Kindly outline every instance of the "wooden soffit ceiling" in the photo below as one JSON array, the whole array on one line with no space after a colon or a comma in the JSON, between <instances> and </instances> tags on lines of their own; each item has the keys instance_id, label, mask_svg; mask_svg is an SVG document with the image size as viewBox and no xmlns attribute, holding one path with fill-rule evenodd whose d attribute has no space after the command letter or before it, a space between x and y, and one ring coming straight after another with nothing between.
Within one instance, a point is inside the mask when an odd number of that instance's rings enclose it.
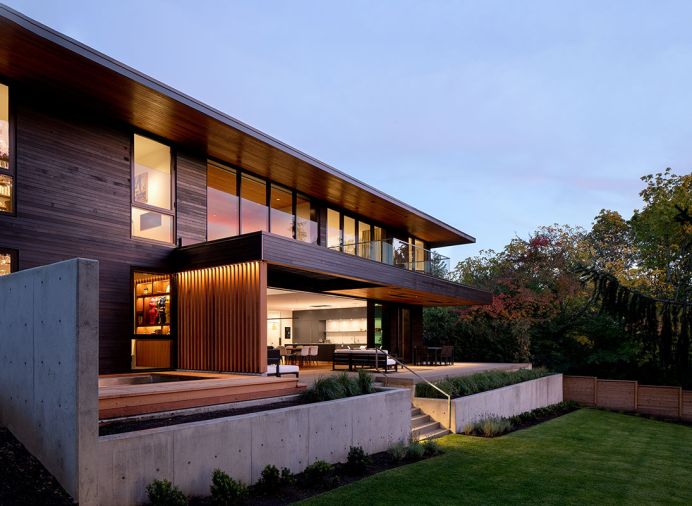
<instances>
[{"instance_id":1,"label":"wooden soffit ceiling","mask_svg":"<svg viewBox=\"0 0 692 506\"><path fill-rule=\"evenodd\" d=\"M243 123L72 39L49 28L5 6L0 4L0 77L24 85L23 87L74 105L94 114L127 124L170 140L186 148L241 167L334 205L412 234L426 241L433 247L476 242L473 237L359 181Z\"/></svg>"}]
</instances>

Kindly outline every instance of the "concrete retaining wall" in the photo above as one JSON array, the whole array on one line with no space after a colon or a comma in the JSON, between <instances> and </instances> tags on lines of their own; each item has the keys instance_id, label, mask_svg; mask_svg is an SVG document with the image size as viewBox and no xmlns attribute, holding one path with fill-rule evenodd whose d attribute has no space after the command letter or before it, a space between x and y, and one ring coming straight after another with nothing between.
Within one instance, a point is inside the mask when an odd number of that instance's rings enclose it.
<instances>
[{"instance_id":1,"label":"concrete retaining wall","mask_svg":"<svg viewBox=\"0 0 692 506\"><path fill-rule=\"evenodd\" d=\"M406 443L410 433L410 395L407 389L392 389L369 395L238 416L185 424L99 438L99 453L98 492L100 506L138 504L146 499L145 486L155 479L169 479L189 495L208 495L213 469L220 468L236 479L248 484L256 482L267 464L288 468L297 473L316 460L324 460L331 463L346 462L349 446L362 446L367 453L383 452L397 442Z\"/></svg>"},{"instance_id":2,"label":"concrete retaining wall","mask_svg":"<svg viewBox=\"0 0 692 506\"><path fill-rule=\"evenodd\" d=\"M452 424L456 433L462 432L465 424L475 422L490 415L508 417L557 403L562 402L563 396L562 374L557 374L512 385L498 389L459 398L452 400ZM448 401L444 399L434 399L414 397L413 405L420 408L443 426L449 429L448 416Z\"/></svg>"},{"instance_id":3,"label":"concrete retaining wall","mask_svg":"<svg viewBox=\"0 0 692 506\"><path fill-rule=\"evenodd\" d=\"M87 504L96 491L95 453L97 433L98 295L98 262L91 260L75 259L47 266L27 270L0 277L0 424L7 427L28 450L41 461L75 500Z\"/></svg>"},{"instance_id":4,"label":"concrete retaining wall","mask_svg":"<svg viewBox=\"0 0 692 506\"><path fill-rule=\"evenodd\" d=\"M349 446L361 446L369 453L383 451L398 442L406 443L410 433L410 392L406 389L389 389L370 395L105 437L98 437L98 262L90 260L76 259L0 277L0 425L6 426L47 468L74 499L84 506L138 504L146 500L145 487L155 478L168 478L189 495L208 494L212 470L219 467L236 479L249 483L255 482L266 465L272 464L299 472L318 458L333 463L346 460Z\"/></svg>"}]
</instances>

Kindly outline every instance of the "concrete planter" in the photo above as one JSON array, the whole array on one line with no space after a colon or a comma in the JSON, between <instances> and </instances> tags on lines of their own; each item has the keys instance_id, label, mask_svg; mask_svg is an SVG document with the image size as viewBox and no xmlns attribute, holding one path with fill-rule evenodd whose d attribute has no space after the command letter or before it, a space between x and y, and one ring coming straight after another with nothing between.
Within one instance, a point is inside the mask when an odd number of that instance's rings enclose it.
<instances>
[{"instance_id":1,"label":"concrete planter","mask_svg":"<svg viewBox=\"0 0 692 506\"><path fill-rule=\"evenodd\" d=\"M384 451L398 442L405 443L410 435L410 392L404 389L388 389L373 394L262 412L101 437L98 443L98 505L138 504L146 500L145 486L155 479L169 479L189 495L208 495L212 470L219 467L234 478L248 484L256 482L265 466L271 463L279 468L287 467L296 474L318 459L332 463L345 462L350 446L361 446L368 453Z\"/></svg>"},{"instance_id":2,"label":"concrete planter","mask_svg":"<svg viewBox=\"0 0 692 506\"><path fill-rule=\"evenodd\" d=\"M562 373L548 376L452 400L452 418L453 432L461 433L465 424L476 422L490 415L508 417L532 410L561 402L563 398ZM449 429L448 404L447 399L435 399L414 397L413 405L420 408L443 426Z\"/></svg>"},{"instance_id":3,"label":"concrete planter","mask_svg":"<svg viewBox=\"0 0 692 506\"><path fill-rule=\"evenodd\" d=\"M410 391L406 389L385 389L373 394L337 400L102 437L98 437L98 265L96 261L76 259L0 277L0 425L5 426L44 464L71 496L83 506L140 504L146 500L145 486L155 479L169 479L189 495L208 495L212 469L220 468L236 479L249 483L255 482L266 465L272 464L299 472L318 458L330 462L346 461L349 446L362 446L367 453L383 451L398 442L406 443L410 433Z\"/></svg>"}]
</instances>

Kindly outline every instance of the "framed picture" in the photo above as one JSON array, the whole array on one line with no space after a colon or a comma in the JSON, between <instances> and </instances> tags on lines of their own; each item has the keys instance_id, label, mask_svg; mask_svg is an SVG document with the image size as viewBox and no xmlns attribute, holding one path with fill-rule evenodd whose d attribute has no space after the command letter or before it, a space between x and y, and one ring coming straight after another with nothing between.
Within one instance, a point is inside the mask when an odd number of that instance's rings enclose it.
<instances>
[{"instance_id":1,"label":"framed picture","mask_svg":"<svg viewBox=\"0 0 692 506\"><path fill-rule=\"evenodd\" d=\"M148 203L148 174L149 173L145 172L140 174L135 177L134 190L134 201L142 203Z\"/></svg>"}]
</instances>

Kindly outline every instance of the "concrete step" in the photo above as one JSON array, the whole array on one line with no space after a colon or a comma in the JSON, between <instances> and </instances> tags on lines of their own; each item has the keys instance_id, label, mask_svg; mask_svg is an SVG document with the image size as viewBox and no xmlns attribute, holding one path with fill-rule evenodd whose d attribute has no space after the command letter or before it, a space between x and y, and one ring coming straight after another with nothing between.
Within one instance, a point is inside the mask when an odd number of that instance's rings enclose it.
<instances>
[{"instance_id":1,"label":"concrete step","mask_svg":"<svg viewBox=\"0 0 692 506\"><path fill-rule=\"evenodd\" d=\"M420 434L416 440L420 441L438 438L450 434L450 432L448 429L440 428L437 430L433 430L429 432L423 433L425 434Z\"/></svg>"},{"instance_id":2,"label":"concrete step","mask_svg":"<svg viewBox=\"0 0 692 506\"><path fill-rule=\"evenodd\" d=\"M411 417L414 417L420 415L422 412L420 408L411 408Z\"/></svg>"},{"instance_id":3,"label":"concrete step","mask_svg":"<svg viewBox=\"0 0 692 506\"><path fill-rule=\"evenodd\" d=\"M414 439L419 440L427 434L433 432L437 431L441 429L440 422L431 421L429 422L414 428L413 427L411 431L411 435Z\"/></svg>"},{"instance_id":4,"label":"concrete step","mask_svg":"<svg viewBox=\"0 0 692 506\"><path fill-rule=\"evenodd\" d=\"M422 426L432 421L429 415L427 415L423 413L420 414L412 417L411 422L411 427L413 428L417 428Z\"/></svg>"}]
</instances>

